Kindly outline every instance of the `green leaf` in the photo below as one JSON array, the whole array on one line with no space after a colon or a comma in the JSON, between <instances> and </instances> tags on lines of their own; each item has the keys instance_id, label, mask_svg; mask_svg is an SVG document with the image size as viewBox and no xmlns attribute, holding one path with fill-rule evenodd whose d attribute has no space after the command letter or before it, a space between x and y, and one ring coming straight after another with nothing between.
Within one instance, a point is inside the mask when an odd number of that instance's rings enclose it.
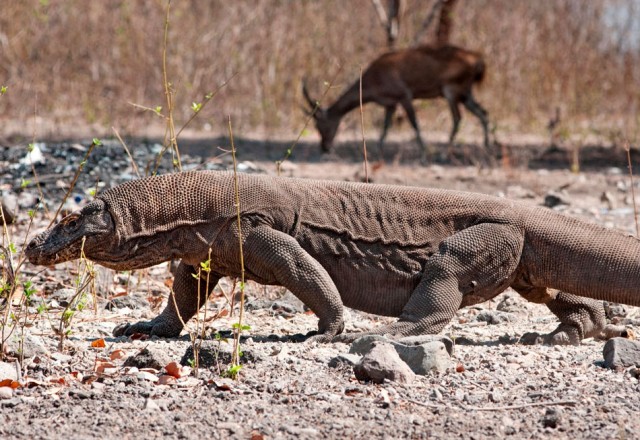
<instances>
[{"instance_id":1,"label":"green leaf","mask_svg":"<svg viewBox=\"0 0 640 440\"><path fill-rule=\"evenodd\" d=\"M92 141L95 146L101 146L102 144L101 140L97 138L93 138L93 140Z\"/></svg>"},{"instance_id":2,"label":"green leaf","mask_svg":"<svg viewBox=\"0 0 640 440\"><path fill-rule=\"evenodd\" d=\"M156 106L154 110L158 115L160 115L163 107L161 106Z\"/></svg>"},{"instance_id":3,"label":"green leaf","mask_svg":"<svg viewBox=\"0 0 640 440\"><path fill-rule=\"evenodd\" d=\"M0 87L0 95L4 95L7 91L8 87L3 85L3 86Z\"/></svg>"},{"instance_id":4,"label":"green leaf","mask_svg":"<svg viewBox=\"0 0 640 440\"><path fill-rule=\"evenodd\" d=\"M12 242L10 243L9 243L8 247L11 253L15 254L17 251L14 243Z\"/></svg>"},{"instance_id":5,"label":"green leaf","mask_svg":"<svg viewBox=\"0 0 640 440\"><path fill-rule=\"evenodd\" d=\"M21 184L21 188L23 189L27 187L31 182L31 180L26 180L23 178L22 177Z\"/></svg>"},{"instance_id":6,"label":"green leaf","mask_svg":"<svg viewBox=\"0 0 640 440\"><path fill-rule=\"evenodd\" d=\"M88 192L90 196L95 196L96 194L96 189L94 188L90 188Z\"/></svg>"},{"instance_id":7,"label":"green leaf","mask_svg":"<svg viewBox=\"0 0 640 440\"><path fill-rule=\"evenodd\" d=\"M34 149L34 145L33 143L29 143L27 147L27 151L30 152L32 152Z\"/></svg>"},{"instance_id":8,"label":"green leaf","mask_svg":"<svg viewBox=\"0 0 640 440\"><path fill-rule=\"evenodd\" d=\"M202 104L200 103L192 102L191 109L196 113L200 111L202 107Z\"/></svg>"},{"instance_id":9,"label":"green leaf","mask_svg":"<svg viewBox=\"0 0 640 440\"><path fill-rule=\"evenodd\" d=\"M35 216L35 210L31 209L29 210L28 211L28 215L32 220Z\"/></svg>"}]
</instances>

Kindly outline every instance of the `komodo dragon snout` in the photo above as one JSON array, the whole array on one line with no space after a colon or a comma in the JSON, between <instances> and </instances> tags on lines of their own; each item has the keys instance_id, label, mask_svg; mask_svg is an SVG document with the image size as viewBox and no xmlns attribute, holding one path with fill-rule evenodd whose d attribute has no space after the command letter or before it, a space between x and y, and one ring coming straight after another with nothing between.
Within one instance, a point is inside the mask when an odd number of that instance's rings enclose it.
<instances>
[{"instance_id":1,"label":"komodo dragon snout","mask_svg":"<svg viewBox=\"0 0 640 440\"><path fill-rule=\"evenodd\" d=\"M97 199L88 204L84 208L65 217L56 225L39 234L31 240L26 249L26 255L32 264L43 265L51 265L80 258L82 250L88 256L99 255L99 251L108 246L109 238L113 239L115 228L115 224L111 215L108 210L104 201Z\"/></svg>"}]
</instances>

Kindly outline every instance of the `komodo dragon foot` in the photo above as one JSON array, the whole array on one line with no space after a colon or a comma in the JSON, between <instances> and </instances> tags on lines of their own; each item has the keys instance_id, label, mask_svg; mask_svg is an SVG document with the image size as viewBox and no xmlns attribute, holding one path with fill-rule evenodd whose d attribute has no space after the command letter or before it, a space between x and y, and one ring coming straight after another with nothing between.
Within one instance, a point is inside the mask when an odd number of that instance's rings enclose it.
<instances>
[{"instance_id":1,"label":"komodo dragon foot","mask_svg":"<svg viewBox=\"0 0 640 440\"><path fill-rule=\"evenodd\" d=\"M176 327L175 325L171 325L165 320L161 319L161 315L150 321L143 321L132 324L130 323L124 323L115 327L113 331L113 336L117 337L120 336L130 336L138 333L147 334L151 336L156 336L170 338L179 336L183 326Z\"/></svg>"},{"instance_id":2,"label":"komodo dragon foot","mask_svg":"<svg viewBox=\"0 0 640 440\"><path fill-rule=\"evenodd\" d=\"M579 345L583 339L599 335L605 327L606 321L604 307L602 302L588 298L580 297L563 292L558 292L554 299L546 303L549 310L557 316L561 322L555 330L548 334L540 334L536 332L525 333L519 341L526 345L542 344L555 345Z\"/></svg>"}]
</instances>

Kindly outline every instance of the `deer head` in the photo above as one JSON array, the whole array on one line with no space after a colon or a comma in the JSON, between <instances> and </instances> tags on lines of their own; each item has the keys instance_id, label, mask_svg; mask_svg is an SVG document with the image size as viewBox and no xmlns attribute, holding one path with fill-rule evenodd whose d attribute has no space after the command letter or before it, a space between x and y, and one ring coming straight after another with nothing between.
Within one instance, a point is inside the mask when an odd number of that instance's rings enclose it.
<instances>
[{"instance_id":1,"label":"deer head","mask_svg":"<svg viewBox=\"0 0 640 440\"><path fill-rule=\"evenodd\" d=\"M340 121L340 117L334 118L330 117L328 110L325 108L320 107L319 102L310 97L305 81L303 84L303 94L309 106L310 107L304 109L307 114L313 116L316 127L321 137L321 147L323 152L328 152L331 150L334 138L335 138Z\"/></svg>"}]
</instances>

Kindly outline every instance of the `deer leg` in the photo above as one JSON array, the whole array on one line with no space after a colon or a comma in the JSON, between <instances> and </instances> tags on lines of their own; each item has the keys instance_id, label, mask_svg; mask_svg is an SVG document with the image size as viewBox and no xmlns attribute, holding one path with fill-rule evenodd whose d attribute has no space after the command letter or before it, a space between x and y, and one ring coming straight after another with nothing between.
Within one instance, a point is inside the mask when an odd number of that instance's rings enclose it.
<instances>
[{"instance_id":1,"label":"deer leg","mask_svg":"<svg viewBox=\"0 0 640 440\"><path fill-rule=\"evenodd\" d=\"M394 112L395 114L396 105L390 106L385 106L385 113L383 129L379 141L379 151L380 159L382 160L384 159L383 150L383 145L389 128L391 125Z\"/></svg>"},{"instance_id":2,"label":"deer leg","mask_svg":"<svg viewBox=\"0 0 640 440\"><path fill-rule=\"evenodd\" d=\"M452 115L453 122L452 129L450 134L449 143L450 149L453 144L454 139L458 131L461 118L461 116L458 105L459 100L457 96L445 90L444 95L449 105L450 110Z\"/></svg>"},{"instance_id":3,"label":"deer leg","mask_svg":"<svg viewBox=\"0 0 640 440\"><path fill-rule=\"evenodd\" d=\"M401 104L406 113L409 120L416 133L416 140L421 150L421 160L424 164L427 160L427 155L430 155L422 140L416 116L415 111L410 98L408 98L401 101Z\"/></svg>"},{"instance_id":4,"label":"deer leg","mask_svg":"<svg viewBox=\"0 0 640 440\"><path fill-rule=\"evenodd\" d=\"M469 94L463 102L463 105L473 114L479 119L482 125L484 133L484 145L487 149L489 145L489 140L487 111L473 98L472 94Z\"/></svg>"}]
</instances>

